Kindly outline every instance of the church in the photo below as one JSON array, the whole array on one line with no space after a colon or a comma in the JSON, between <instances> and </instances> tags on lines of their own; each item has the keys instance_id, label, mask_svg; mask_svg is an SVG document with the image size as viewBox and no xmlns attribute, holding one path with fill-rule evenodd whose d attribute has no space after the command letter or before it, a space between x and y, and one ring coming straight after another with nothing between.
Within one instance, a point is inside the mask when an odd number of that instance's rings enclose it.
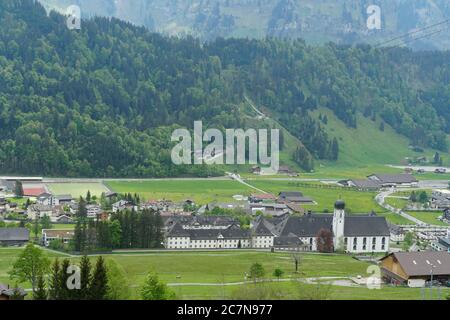
<instances>
[{"instance_id":1,"label":"church","mask_svg":"<svg viewBox=\"0 0 450 320\"><path fill-rule=\"evenodd\" d=\"M362 215L345 215L345 201L340 200L335 203L333 215L327 214L315 214L309 213L302 216L292 216L288 214L271 218L260 216L254 220L250 230L245 230L240 227L238 222L224 217L202 216L192 217L185 221L178 221L168 228L166 235L165 248L170 249L262 249L318 251L317 239L319 232L324 231L328 232L334 241L331 245L333 250L351 253L384 253L389 251L389 245L390 231L385 217L379 217L374 214Z\"/></svg>"},{"instance_id":2,"label":"church","mask_svg":"<svg viewBox=\"0 0 450 320\"><path fill-rule=\"evenodd\" d=\"M324 230L328 231L332 234L334 251L342 251L350 253L383 253L389 251L389 243L390 231L385 217L379 217L374 214L358 215L346 215L345 210L345 202L340 200L335 203L333 215L308 213L303 216L289 216L269 219L265 218L261 218L256 222L256 226L260 229L259 225L263 224L265 228L271 232L273 236L273 247L280 250L291 250L318 251L317 241L317 237L320 231Z\"/></svg>"}]
</instances>

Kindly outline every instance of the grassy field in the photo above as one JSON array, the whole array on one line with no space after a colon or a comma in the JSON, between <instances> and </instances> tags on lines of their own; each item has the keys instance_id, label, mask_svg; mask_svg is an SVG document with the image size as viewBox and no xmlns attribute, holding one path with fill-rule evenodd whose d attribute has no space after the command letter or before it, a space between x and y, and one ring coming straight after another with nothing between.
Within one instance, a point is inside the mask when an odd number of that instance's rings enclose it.
<instances>
[{"instance_id":1,"label":"grassy field","mask_svg":"<svg viewBox=\"0 0 450 320\"><path fill-rule=\"evenodd\" d=\"M446 223L439 220L438 221L438 217L442 216L442 212L438 212L420 211L407 211L408 214L428 224L433 225L444 226L448 226L450 225Z\"/></svg>"},{"instance_id":2,"label":"grassy field","mask_svg":"<svg viewBox=\"0 0 450 320\"><path fill-rule=\"evenodd\" d=\"M385 210L376 203L375 200L376 193L372 192L362 192L341 188L336 189L320 188L320 186L324 184L312 183L303 183L299 186L298 182L283 180L247 180L250 184L265 191L272 193L276 195L282 191L300 191L306 196L310 197L317 202L317 205L308 205L307 208L317 212L322 212L325 210L332 211L336 200L341 199L346 201L347 208L356 213L360 213L369 212L374 209L377 212L385 212Z\"/></svg>"},{"instance_id":3,"label":"grassy field","mask_svg":"<svg viewBox=\"0 0 450 320\"><path fill-rule=\"evenodd\" d=\"M100 197L103 192L107 192L109 190L101 183L48 183L47 185L50 191L54 194L58 195L65 194L69 194L73 196L71 197L78 198L81 196L85 197L88 190L92 193L90 194L94 196Z\"/></svg>"},{"instance_id":4,"label":"grassy field","mask_svg":"<svg viewBox=\"0 0 450 320\"><path fill-rule=\"evenodd\" d=\"M232 195L251 195L253 189L247 187L237 182L230 180L154 180L152 181L131 181L127 182L121 181L111 181L107 182L108 187L116 192L123 193L131 192L139 194L142 199L169 199L175 201L179 201L187 199L192 199L198 203L205 204L209 202L216 201L230 202L234 201Z\"/></svg>"},{"instance_id":5,"label":"grassy field","mask_svg":"<svg viewBox=\"0 0 450 320\"><path fill-rule=\"evenodd\" d=\"M285 272L284 278L289 278L293 275L294 265L292 258L289 254L248 251L241 251L179 252L157 252L117 253L103 256L107 259L112 259L122 266L126 273L134 298L138 298L138 291L148 270L155 270L163 281L169 284L184 283L188 285L172 288L180 299L229 299L235 291L242 289L242 285L223 286L222 283L244 281L244 275L253 263L260 262L266 270L267 278L271 278L271 274L275 268L282 268ZM311 254L306 253L301 255L300 277L323 277L327 276L344 277L361 275L368 276L366 271L369 264L358 261L347 255L333 255ZM405 288L398 288L386 287L381 290L369 290L364 287L345 287L331 286L330 291L330 299L421 299L420 290ZM11 283L7 273L22 249L0 248L0 283ZM295 298L295 292L299 290L299 285L291 282L278 283L274 281L269 285L274 285L282 291L285 298ZM200 283L219 284L214 286L189 285L193 283ZM302 285L302 290L312 289L316 286ZM72 262L76 263L80 261L78 257L71 257ZM48 252L50 258L55 258L58 254Z\"/></svg>"}]
</instances>

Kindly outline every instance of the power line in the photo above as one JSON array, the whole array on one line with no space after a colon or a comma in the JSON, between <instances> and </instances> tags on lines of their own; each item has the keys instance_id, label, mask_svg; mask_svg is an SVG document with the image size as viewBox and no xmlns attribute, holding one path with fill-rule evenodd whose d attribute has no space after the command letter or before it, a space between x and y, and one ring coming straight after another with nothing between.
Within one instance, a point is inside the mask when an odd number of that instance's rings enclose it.
<instances>
[{"instance_id":1,"label":"power line","mask_svg":"<svg viewBox=\"0 0 450 320\"><path fill-rule=\"evenodd\" d=\"M431 32L421 36L415 38L403 40L403 42L393 46L387 48L390 49L394 49L398 47L400 47L401 44L405 44L419 40L431 37L444 31L449 28L450 28L450 25L446 27L436 31Z\"/></svg>"},{"instance_id":2,"label":"power line","mask_svg":"<svg viewBox=\"0 0 450 320\"><path fill-rule=\"evenodd\" d=\"M446 19L446 20L439 22L435 24L424 27L417 30L412 31L405 34L391 39L380 43L376 45L376 47L380 47L387 44L406 37L410 37L410 36L424 31L441 25L446 24L450 22L450 19ZM442 31L441 29L440 33Z\"/></svg>"}]
</instances>

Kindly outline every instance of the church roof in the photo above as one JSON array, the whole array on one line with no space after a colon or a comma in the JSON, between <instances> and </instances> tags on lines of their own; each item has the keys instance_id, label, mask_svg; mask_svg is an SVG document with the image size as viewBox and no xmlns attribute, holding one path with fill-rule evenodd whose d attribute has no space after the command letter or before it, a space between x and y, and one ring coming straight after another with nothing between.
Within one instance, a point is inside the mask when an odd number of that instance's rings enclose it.
<instances>
[{"instance_id":1,"label":"church roof","mask_svg":"<svg viewBox=\"0 0 450 320\"><path fill-rule=\"evenodd\" d=\"M344 226L344 237L370 236L390 236L389 228L385 217L381 217L369 215L370 216L346 216Z\"/></svg>"}]
</instances>

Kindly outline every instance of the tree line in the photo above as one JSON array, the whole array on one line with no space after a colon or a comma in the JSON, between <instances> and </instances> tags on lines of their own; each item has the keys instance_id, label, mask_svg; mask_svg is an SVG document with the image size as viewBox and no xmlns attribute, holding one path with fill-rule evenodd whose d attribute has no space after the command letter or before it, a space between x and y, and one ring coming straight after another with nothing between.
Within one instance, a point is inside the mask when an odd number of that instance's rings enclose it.
<instances>
[{"instance_id":1,"label":"tree line","mask_svg":"<svg viewBox=\"0 0 450 320\"><path fill-rule=\"evenodd\" d=\"M310 112L320 107L328 108L349 127L358 127L357 116L359 112L368 117L379 117L398 132L410 138L413 145L447 151L446 133L450 133L450 115L448 108L450 69L450 52L421 53L404 49L386 50L363 46L348 47L335 45L309 46L301 40L260 39L219 39L203 44L191 37L169 38L119 20L99 17L84 20L82 29L75 32L66 29L66 17L55 12L47 13L42 5L32 0L5 0L0 2L0 134L0 170L5 173L91 177L159 177L189 175L208 176L221 174L223 170L214 166L177 166L172 163L170 137L173 130L180 127L192 129L194 121L201 119L207 127L224 128L245 128L251 124L245 112L245 95L265 109L303 143L304 148L293 158L306 168L311 168L314 159L336 160L339 155L338 139L325 131L326 121L315 119Z\"/></svg>"}]
</instances>

